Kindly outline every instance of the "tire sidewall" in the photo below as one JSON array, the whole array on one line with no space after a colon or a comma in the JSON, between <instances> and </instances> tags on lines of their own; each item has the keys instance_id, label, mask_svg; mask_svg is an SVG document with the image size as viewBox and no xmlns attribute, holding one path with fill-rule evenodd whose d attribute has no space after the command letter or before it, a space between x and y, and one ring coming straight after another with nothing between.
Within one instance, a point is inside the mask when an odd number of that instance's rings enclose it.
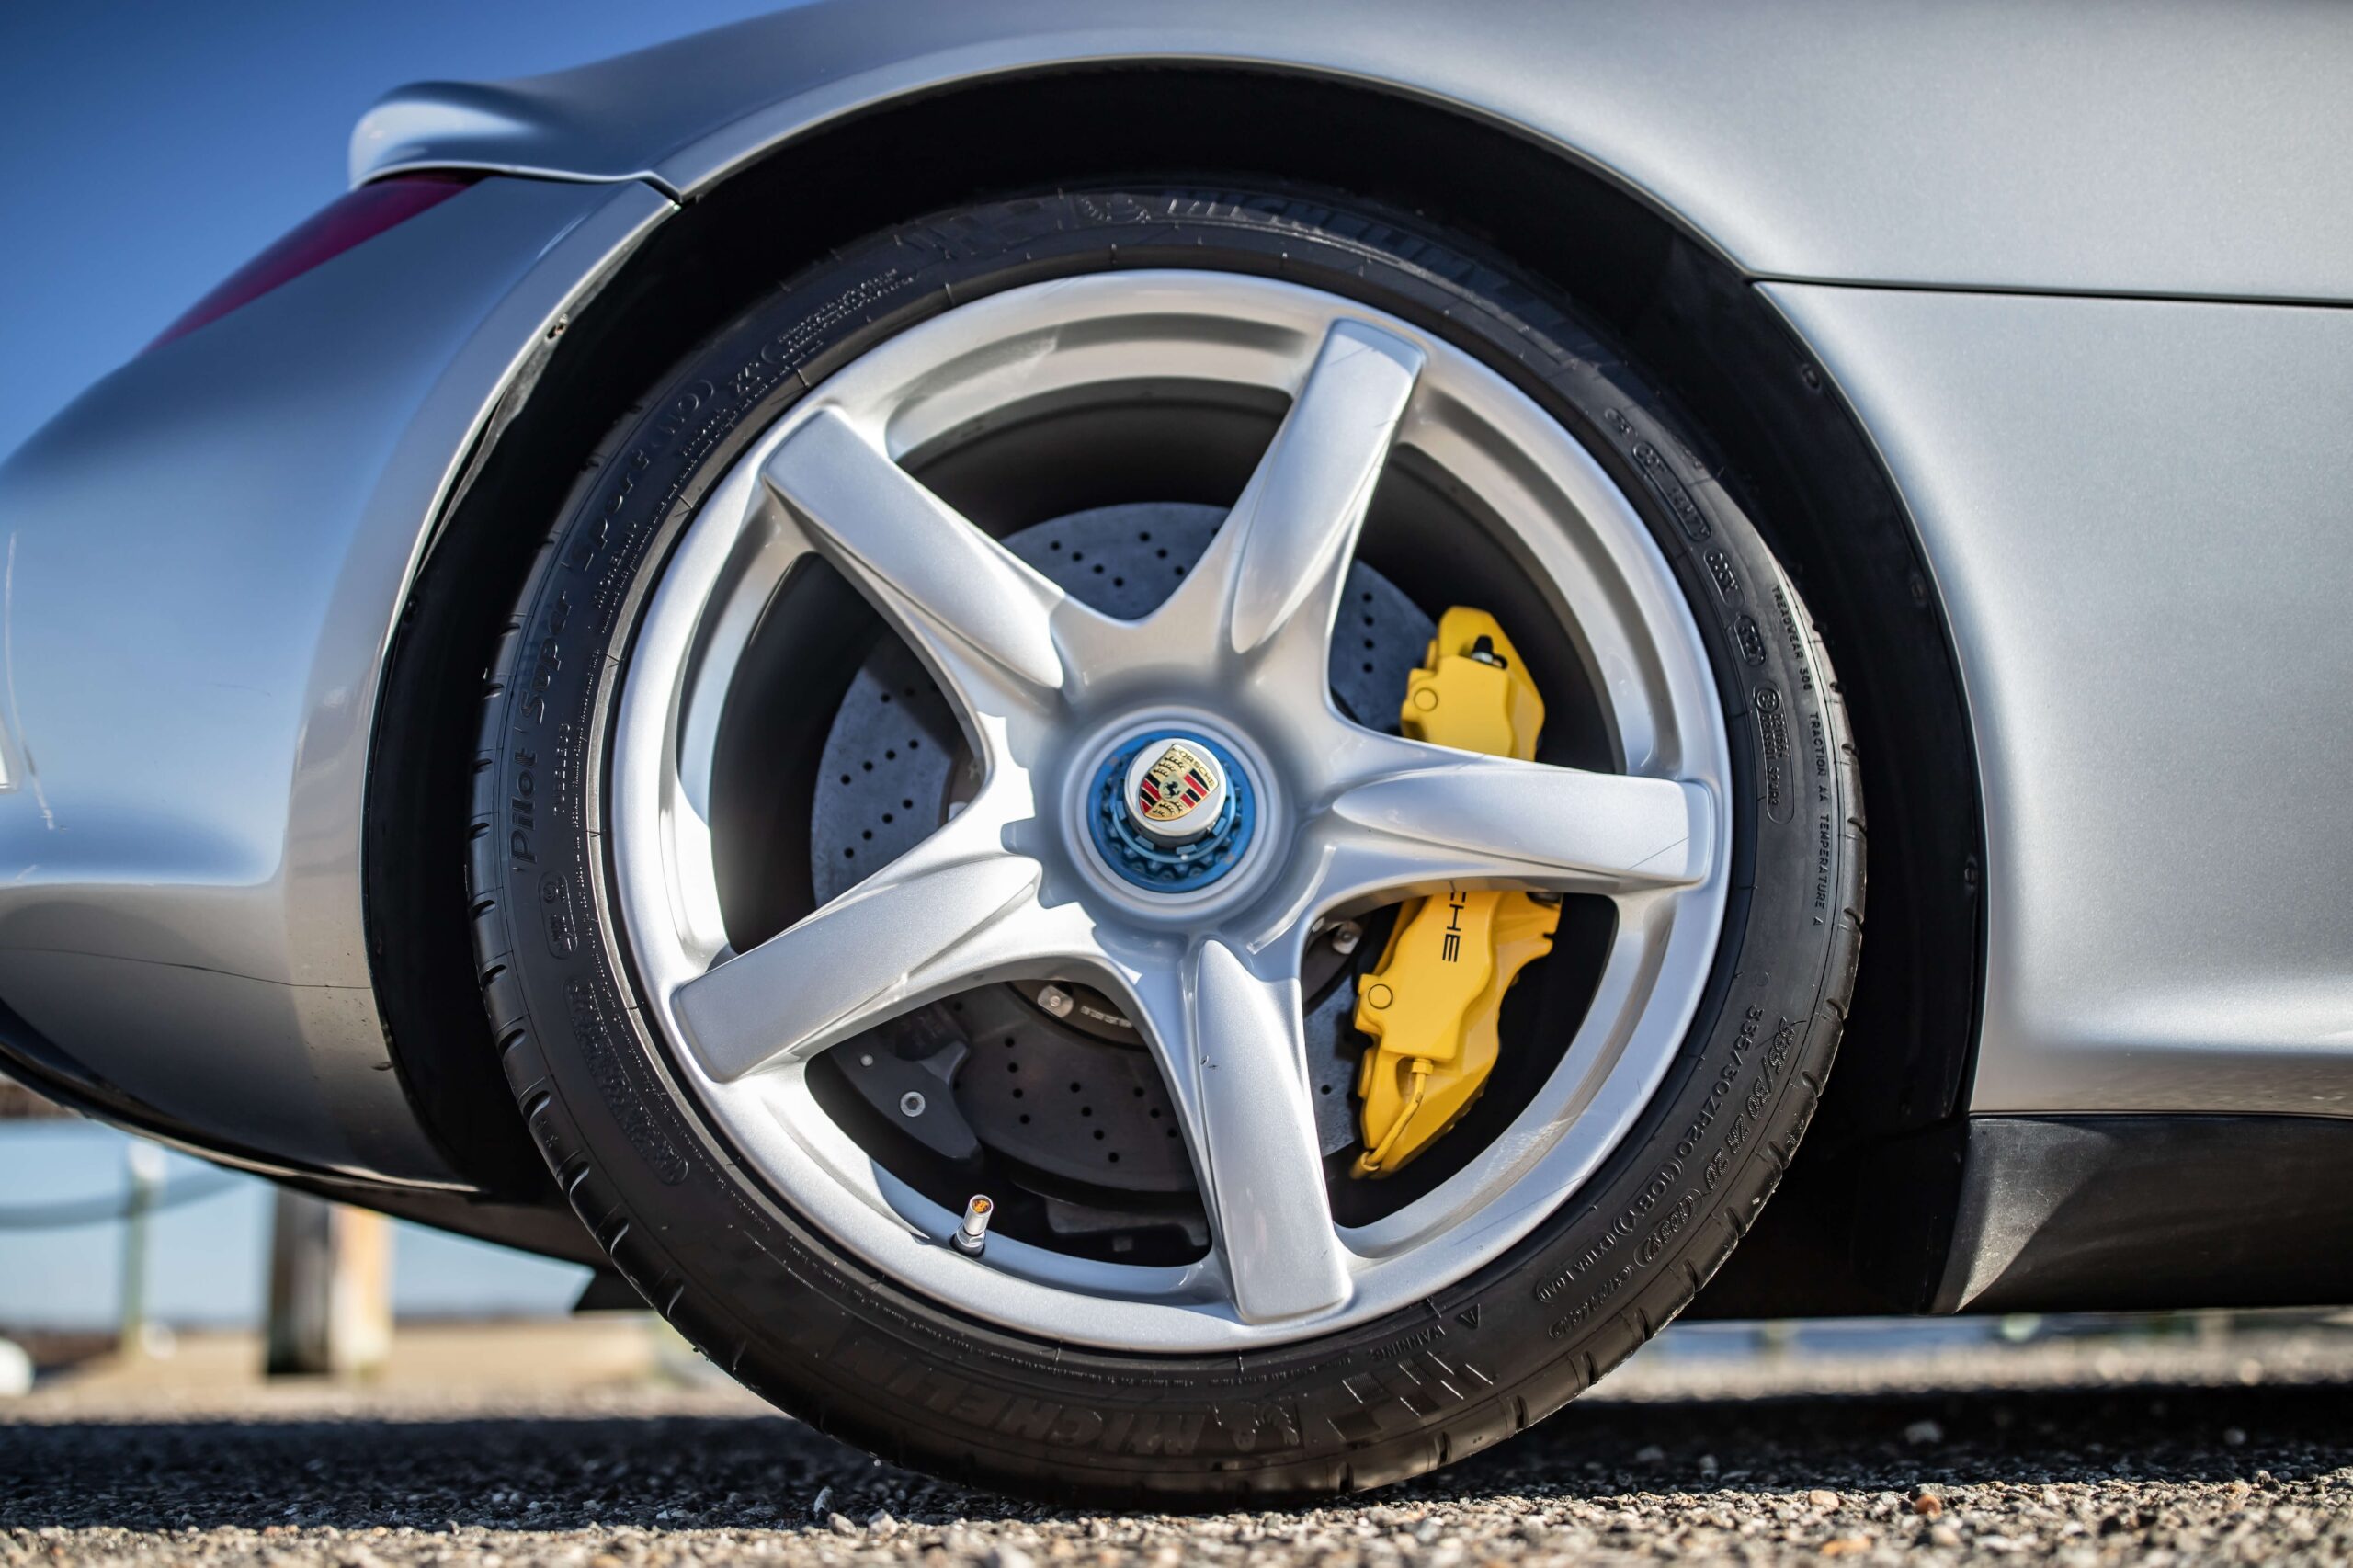
<instances>
[{"instance_id":1,"label":"tire sidewall","mask_svg":"<svg viewBox=\"0 0 2353 1568\"><path fill-rule=\"evenodd\" d=\"M1851 960L1860 868L1843 715L1805 611L1753 525L1700 461L1661 398L1622 358L1531 285L1386 217L1284 197L1098 193L1034 198L928 219L821 264L713 336L610 440L575 494L524 591L487 705L471 866L485 990L511 1083L564 1190L621 1271L706 1354L775 1402L832 1432L933 1471L1051 1496L1317 1493L1409 1475L1509 1435L1586 1388L1685 1305L1754 1219L1801 1132L1836 1045ZM701 1119L640 1009L606 890L600 798L609 713L643 602L681 528L733 457L830 370L917 322L985 292L1111 267L1188 266L1267 272L1384 309L1481 357L1561 419L1618 479L1666 553L1708 646L1733 757L1734 866L1723 937L1698 1019L1635 1130L1569 1201L1502 1258L1415 1308L1360 1327L1241 1355L1129 1357L1037 1341L970 1319L896 1287L805 1223L753 1176Z\"/></svg>"}]
</instances>

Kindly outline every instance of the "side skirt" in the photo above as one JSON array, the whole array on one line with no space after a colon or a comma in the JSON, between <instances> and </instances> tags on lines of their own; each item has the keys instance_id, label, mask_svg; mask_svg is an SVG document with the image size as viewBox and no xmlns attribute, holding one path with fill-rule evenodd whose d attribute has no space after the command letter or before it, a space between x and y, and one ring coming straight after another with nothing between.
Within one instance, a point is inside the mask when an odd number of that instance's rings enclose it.
<instances>
[{"instance_id":1,"label":"side skirt","mask_svg":"<svg viewBox=\"0 0 2353 1568\"><path fill-rule=\"evenodd\" d=\"M2119 1115L2075 1117L1980 1117L1970 1119L1951 1248L1931 1312L2088 1311L2329 1305L2353 1301L2353 1119L2292 1117Z\"/></svg>"}]
</instances>

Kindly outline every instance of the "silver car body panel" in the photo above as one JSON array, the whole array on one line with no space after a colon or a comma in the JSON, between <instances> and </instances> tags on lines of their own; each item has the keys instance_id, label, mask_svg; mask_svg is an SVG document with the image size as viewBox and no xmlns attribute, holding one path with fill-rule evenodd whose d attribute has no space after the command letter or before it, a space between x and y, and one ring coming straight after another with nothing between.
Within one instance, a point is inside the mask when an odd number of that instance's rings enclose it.
<instances>
[{"instance_id":1,"label":"silver car body panel","mask_svg":"<svg viewBox=\"0 0 2353 1568\"><path fill-rule=\"evenodd\" d=\"M2353 1111L2342 898L2353 839L2327 786L2344 778L2347 650L2326 618L2332 565L2345 543L2350 314L2339 311L1812 286L1789 279L2096 294L2353 301L2353 11L2118 6L1561 7L1194 4L1126 14L1062 0L825 2L601 64L514 84L407 88L368 115L354 139L354 178L451 164L548 178L492 178L108 378L0 469L0 654L9 780L0 794L0 998L125 1096L217 1145L381 1182L452 1184L391 1071L365 952L360 815L373 715L382 665L412 577L482 436L529 386L548 331L687 195L811 128L893 97L993 74L1115 59L1241 61L1376 83L1515 127L1640 192L1759 280L1837 379L1910 504L1951 624L1984 758L1991 967L1975 1109Z\"/></svg>"},{"instance_id":2,"label":"silver car body panel","mask_svg":"<svg viewBox=\"0 0 2353 1568\"><path fill-rule=\"evenodd\" d=\"M1655 10L1560 6L1539 26L1509 1L1452 8L1192 4L1118 26L1083 0L964 6L947 0L822 1L585 68L512 83L404 88L361 120L352 142L354 181L413 165L475 164L697 192L786 140L892 97L1004 73L1146 58L1311 70L1456 105L1537 137L1646 196L1765 287L1796 331L1824 354L1910 507L1951 628L1980 749L1987 836L1988 981L1972 1110L2353 1112L2353 955L2333 892L2353 883L2353 840L2329 786L2353 759L2353 741L2308 719L2340 708L2353 658L2331 634L2327 547L2346 535L2353 314L2190 301L2353 301L2353 10L2198 5L1694 5L1677 12L1670 49ZM2218 406L2266 408L2267 454L2254 472L2211 456Z\"/></svg>"},{"instance_id":3,"label":"silver car body panel","mask_svg":"<svg viewBox=\"0 0 2353 1568\"><path fill-rule=\"evenodd\" d=\"M2061 6L2010 0L1942 6L1843 0L1790 5L1697 0L1669 7L1580 3L1199 0L1140 8L1086 0L822 0L575 70L498 84L426 84L396 91L358 123L350 152L355 183L406 167L464 165L594 180L643 179L689 194L809 127L892 97L998 74L1087 63L1180 60L1267 65L1361 81L1469 109L1554 145L1644 194L1756 277L2102 292L2353 299L2353 8L2094 0Z\"/></svg>"},{"instance_id":4,"label":"silver car body panel","mask_svg":"<svg viewBox=\"0 0 2353 1568\"><path fill-rule=\"evenodd\" d=\"M191 1133L315 1170L427 1185L457 1180L418 1126L391 1064L371 987L362 907L360 826L378 680L412 571L477 435L567 305L672 204L655 192L491 178L209 325L139 358L95 386L0 468L6 574L0 605L0 690L20 786L0 797L0 998L129 1102L152 1106Z\"/></svg>"},{"instance_id":5,"label":"silver car body panel","mask_svg":"<svg viewBox=\"0 0 2353 1568\"><path fill-rule=\"evenodd\" d=\"M2346 636L2347 549L2353 549L2353 312L2343 309L1768 286L1772 297L1859 411L1918 524L1961 659L1979 756L1988 852L1986 989L1972 1111L2241 1111L2353 1116L2353 818L2346 808L2353 765L2353 643Z\"/></svg>"}]
</instances>

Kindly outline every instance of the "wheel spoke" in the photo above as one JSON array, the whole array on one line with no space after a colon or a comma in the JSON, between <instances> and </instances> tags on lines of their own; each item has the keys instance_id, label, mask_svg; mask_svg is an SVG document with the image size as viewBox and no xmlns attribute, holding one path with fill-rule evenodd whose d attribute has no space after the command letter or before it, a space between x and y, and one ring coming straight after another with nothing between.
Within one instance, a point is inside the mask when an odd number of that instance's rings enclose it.
<instances>
[{"instance_id":1,"label":"wheel spoke","mask_svg":"<svg viewBox=\"0 0 2353 1568\"><path fill-rule=\"evenodd\" d=\"M814 542L951 678L965 673L992 687L1013 681L1047 691L1060 688L1064 676L1051 620L1064 598L1062 591L919 483L834 410L822 410L779 446L765 466L766 482L798 514Z\"/></svg>"},{"instance_id":2,"label":"wheel spoke","mask_svg":"<svg viewBox=\"0 0 2353 1568\"><path fill-rule=\"evenodd\" d=\"M1303 656L1312 643L1313 677L1319 681L1334 609L1367 510L1425 358L1420 349L1402 337L1362 323L1343 320L1331 327L1298 396L1199 569L1162 612L1206 631L1208 623L1222 624L1222 645L1244 656L1295 642Z\"/></svg>"},{"instance_id":3,"label":"wheel spoke","mask_svg":"<svg viewBox=\"0 0 2353 1568\"><path fill-rule=\"evenodd\" d=\"M950 992L1057 960L1083 960L1093 950L1081 933L1063 928L1036 901L1041 869L1036 861L988 846L959 819L859 886L777 936L677 988L672 1002L681 1031L697 1059L715 1080L727 1083L760 1069L802 1061L886 1019Z\"/></svg>"},{"instance_id":4,"label":"wheel spoke","mask_svg":"<svg viewBox=\"0 0 2353 1568\"><path fill-rule=\"evenodd\" d=\"M1344 1301L1351 1291L1346 1258L1330 1210L1306 1072L1299 982L1294 974L1270 980L1253 973L1234 952L1214 939L1199 944L1178 969L1151 973L1131 983L1181 1122L1230 1284L1235 1312L1245 1322L1258 1323L1323 1312Z\"/></svg>"},{"instance_id":5,"label":"wheel spoke","mask_svg":"<svg viewBox=\"0 0 2353 1568\"><path fill-rule=\"evenodd\" d=\"M1710 874L1715 851L1716 809L1711 790L1696 783L1568 768L1373 737L1389 765L1338 792L1321 827L1333 855L1325 890L1328 898L1427 888L1439 882L1505 884L1610 896L1698 884Z\"/></svg>"}]
</instances>

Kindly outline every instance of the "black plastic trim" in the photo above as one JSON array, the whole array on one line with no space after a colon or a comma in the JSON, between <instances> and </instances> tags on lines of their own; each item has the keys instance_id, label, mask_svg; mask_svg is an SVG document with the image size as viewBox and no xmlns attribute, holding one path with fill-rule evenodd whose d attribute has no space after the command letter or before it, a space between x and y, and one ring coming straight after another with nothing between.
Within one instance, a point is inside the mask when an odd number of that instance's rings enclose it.
<instances>
[{"instance_id":1,"label":"black plastic trim","mask_svg":"<svg viewBox=\"0 0 2353 1568\"><path fill-rule=\"evenodd\" d=\"M593 1240L561 1199L551 1203L495 1201L464 1191L394 1187L288 1163L278 1156L198 1134L159 1111L86 1073L11 1008L0 1002L0 1064L9 1075L67 1108L288 1187L478 1239L564 1260L590 1264L602 1262Z\"/></svg>"},{"instance_id":2,"label":"black plastic trim","mask_svg":"<svg viewBox=\"0 0 2353 1568\"><path fill-rule=\"evenodd\" d=\"M1978 1312L2328 1306L2353 1301L2353 1119L2279 1116L2119 1115L2072 1117L1977 1117L1969 1120L1951 1255L1931 1310Z\"/></svg>"}]
</instances>

